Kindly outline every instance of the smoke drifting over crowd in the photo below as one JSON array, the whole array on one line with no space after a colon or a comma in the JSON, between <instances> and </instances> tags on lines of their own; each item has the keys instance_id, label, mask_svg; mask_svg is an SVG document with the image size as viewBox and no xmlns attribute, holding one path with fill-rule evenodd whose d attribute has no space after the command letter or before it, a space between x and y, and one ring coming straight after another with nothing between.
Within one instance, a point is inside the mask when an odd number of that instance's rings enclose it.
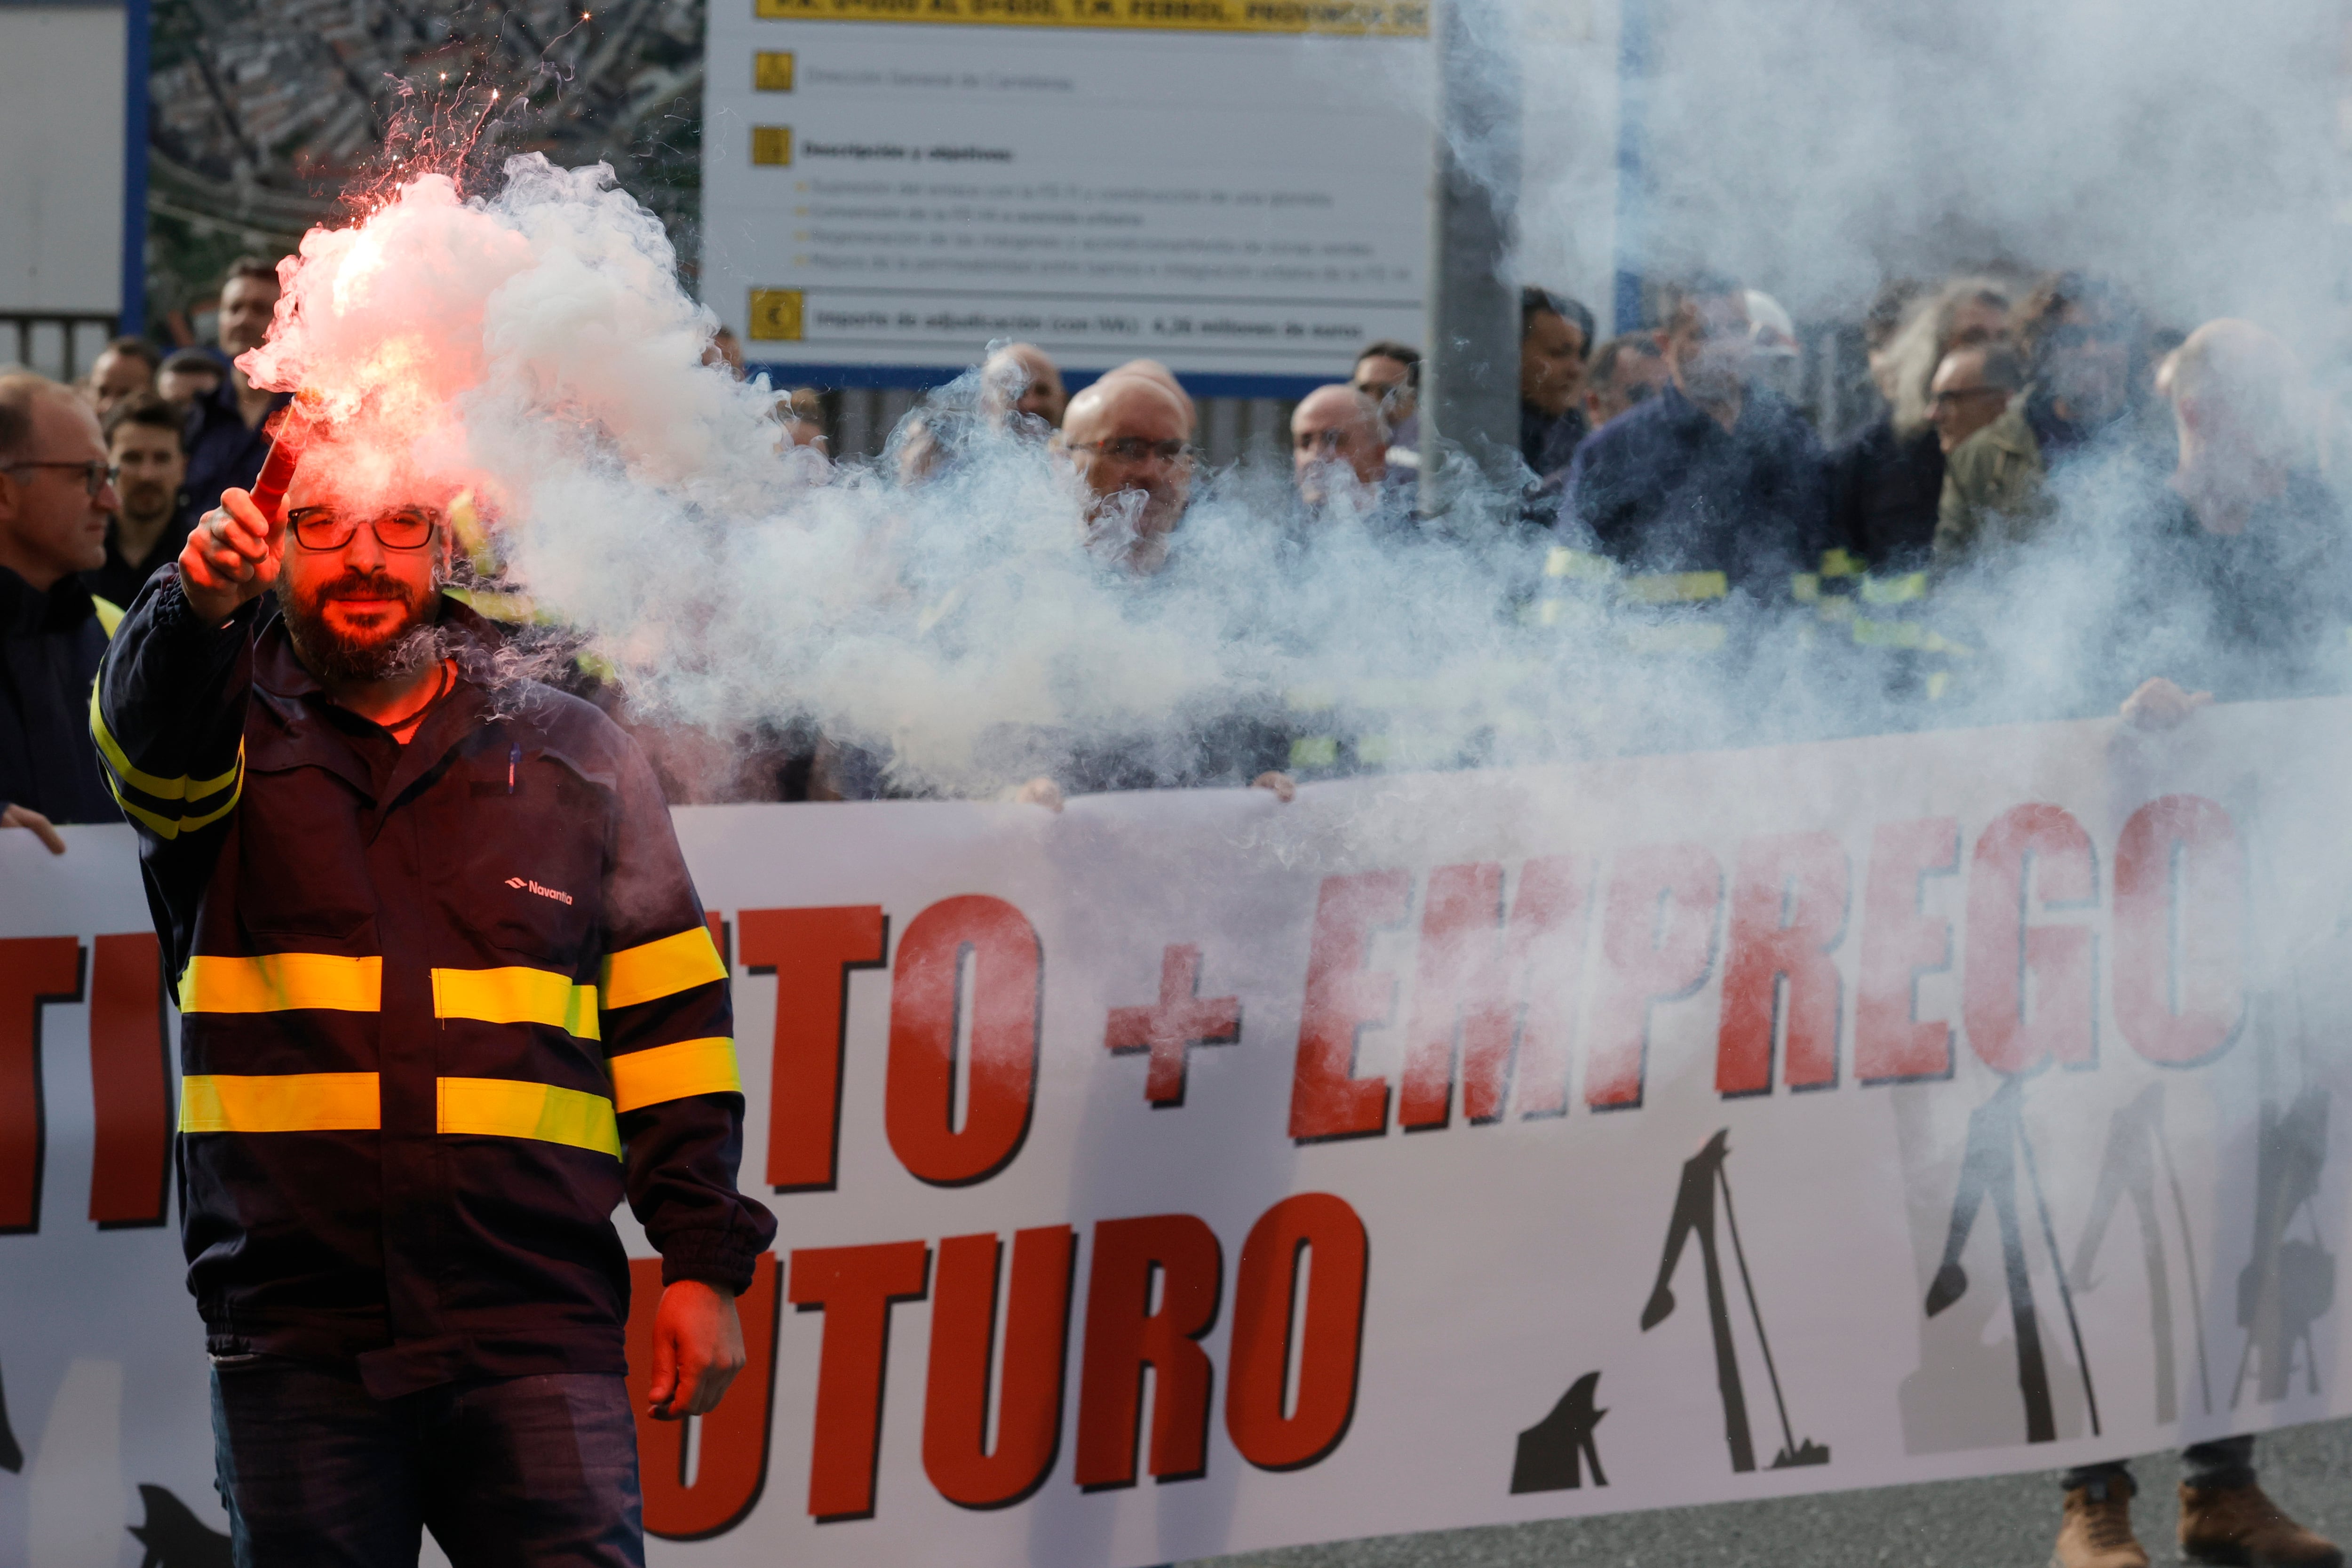
<instances>
[{"instance_id":1,"label":"smoke drifting over crowd","mask_svg":"<svg viewBox=\"0 0 2352 1568\"><path fill-rule=\"evenodd\" d=\"M1302 515L1283 470L1201 473L1166 571L1138 579L1086 544L1082 494L1053 452L983 416L977 372L933 396L925 432L945 458L924 484L900 484L895 461L837 469L779 440L772 394L701 363L714 321L683 289L661 225L598 168L560 171L535 154L509 161L500 189L467 198L442 174L409 178L355 226L307 237L270 344L249 361L257 383L320 393L347 446L472 492L516 584L615 663L639 711L732 737L799 721L880 755L899 787L965 795L1058 769L1087 751L1178 749L1234 722L1339 724L1378 708L1388 766L1512 762L1943 723L2106 713L2154 668L2119 663L2120 570L2154 548L2130 532L2146 487L2086 472L2062 497L2065 522L1998 562L1996 581L1946 585L1966 624L1894 654L1862 647L1811 608L1730 598L1691 658L1674 614L1631 609L1544 572L1548 549L1575 540L1518 522L1519 497L1490 495L1436 526L1336 506ZM1709 2L1655 15L1643 132L1643 264L1664 273L1699 263L1777 292L1801 314L1853 314L1883 275L1978 264L2106 268L2180 328L2225 312L2255 316L2315 360L2334 350L2336 278L2326 218L2338 156L2326 135L2334 42L2323 6L2301 2L2214 24L2197 7L2005 4L1974 11L1849 3L1797 14ZM1614 82L1612 40L1528 29L1531 105L1522 270L1593 276L1615 191L1611 148L1544 145L1548 95ZM1939 709L1916 700L1932 672L1953 678ZM1398 199L1411 199L1419 158L1402 150ZM2167 441L2160 405L2140 423Z\"/></svg>"}]
</instances>

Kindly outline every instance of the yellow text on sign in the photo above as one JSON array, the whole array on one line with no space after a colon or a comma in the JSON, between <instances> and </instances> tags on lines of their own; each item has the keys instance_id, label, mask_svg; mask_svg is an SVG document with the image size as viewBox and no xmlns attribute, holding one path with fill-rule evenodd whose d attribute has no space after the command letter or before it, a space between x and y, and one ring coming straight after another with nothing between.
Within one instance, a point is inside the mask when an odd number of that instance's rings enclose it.
<instances>
[{"instance_id":1,"label":"yellow text on sign","mask_svg":"<svg viewBox=\"0 0 2352 1568\"><path fill-rule=\"evenodd\" d=\"M803 338L803 292L798 289L754 289L750 291L749 332L753 340L798 342Z\"/></svg>"},{"instance_id":2,"label":"yellow text on sign","mask_svg":"<svg viewBox=\"0 0 2352 1568\"><path fill-rule=\"evenodd\" d=\"M772 20L827 20L1059 26L1283 34L1321 33L1379 37L1428 37L1430 7L1426 0L753 0L756 17Z\"/></svg>"}]
</instances>

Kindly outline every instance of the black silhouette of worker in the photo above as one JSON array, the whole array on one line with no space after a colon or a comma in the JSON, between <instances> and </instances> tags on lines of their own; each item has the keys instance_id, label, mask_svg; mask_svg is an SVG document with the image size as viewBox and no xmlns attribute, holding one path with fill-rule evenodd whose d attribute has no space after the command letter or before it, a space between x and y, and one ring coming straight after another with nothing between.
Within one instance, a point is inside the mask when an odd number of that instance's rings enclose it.
<instances>
[{"instance_id":1,"label":"black silhouette of worker","mask_svg":"<svg viewBox=\"0 0 2352 1568\"><path fill-rule=\"evenodd\" d=\"M1510 1489L1513 1494L1574 1489L1581 1487L1581 1467L1589 1464L1596 1488L1608 1485L1597 1451L1594 1429L1608 1411L1595 1407L1600 1372L1596 1371L1585 1374L1575 1383L1543 1420L1519 1434Z\"/></svg>"},{"instance_id":2,"label":"black silhouette of worker","mask_svg":"<svg viewBox=\"0 0 2352 1568\"><path fill-rule=\"evenodd\" d=\"M145 1523L129 1527L129 1531L145 1550L139 1568L230 1568L233 1562L229 1537L207 1528L170 1489L142 1483L138 1488L145 1511Z\"/></svg>"},{"instance_id":3,"label":"black silhouette of worker","mask_svg":"<svg viewBox=\"0 0 2352 1568\"><path fill-rule=\"evenodd\" d=\"M24 1455L9 1424L4 1384L0 1386L0 1468L14 1473L20 1471L24 1462Z\"/></svg>"}]
</instances>

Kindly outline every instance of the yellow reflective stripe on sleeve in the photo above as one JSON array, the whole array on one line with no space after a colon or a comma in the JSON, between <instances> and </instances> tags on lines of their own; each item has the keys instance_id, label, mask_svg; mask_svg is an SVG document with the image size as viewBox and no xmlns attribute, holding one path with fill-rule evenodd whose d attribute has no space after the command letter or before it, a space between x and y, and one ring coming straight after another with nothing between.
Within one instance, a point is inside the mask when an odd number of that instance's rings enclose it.
<instances>
[{"instance_id":1,"label":"yellow reflective stripe on sleeve","mask_svg":"<svg viewBox=\"0 0 2352 1568\"><path fill-rule=\"evenodd\" d=\"M434 968L431 972L436 1016L501 1024L537 1023L561 1028L580 1039L599 1040L597 988L575 985L565 974L523 966L471 970Z\"/></svg>"},{"instance_id":2,"label":"yellow reflective stripe on sleeve","mask_svg":"<svg viewBox=\"0 0 2352 1568\"><path fill-rule=\"evenodd\" d=\"M1292 739L1288 759L1290 766L1302 769L1334 765L1339 755L1339 740L1332 736L1301 736Z\"/></svg>"},{"instance_id":3,"label":"yellow reflective stripe on sleeve","mask_svg":"<svg viewBox=\"0 0 2352 1568\"><path fill-rule=\"evenodd\" d=\"M255 1076L190 1075L183 1079L178 1130L184 1133L218 1132L259 1133L333 1131L375 1131L381 1126L378 1075L355 1072Z\"/></svg>"},{"instance_id":4,"label":"yellow reflective stripe on sleeve","mask_svg":"<svg viewBox=\"0 0 2352 1568\"><path fill-rule=\"evenodd\" d=\"M1616 577L1618 569L1614 563L1602 556L1564 546L1556 546L1549 550L1546 559L1545 573L1546 576L1591 582L1605 582Z\"/></svg>"},{"instance_id":5,"label":"yellow reflective stripe on sleeve","mask_svg":"<svg viewBox=\"0 0 2352 1568\"><path fill-rule=\"evenodd\" d=\"M237 759L230 769L215 779L198 780L186 775L167 779L142 772L132 766L104 721L95 683L91 697L91 733L102 756L121 782L161 801L202 800L238 782L244 763L244 745L240 739Z\"/></svg>"},{"instance_id":6,"label":"yellow reflective stripe on sleeve","mask_svg":"<svg viewBox=\"0 0 2352 1568\"><path fill-rule=\"evenodd\" d=\"M622 1113L650 1105L705 1093L742 1092L732 1038L710 1037L651 1047L609 1058L607 1063L614 1090L614 1109Z\"/></svg>"},{"instance_id":7,"label":"yellow reflective stripe on sleeve","mask_svg":"<svg viewBox=\"0 0 2352 1568\"><path fill-rule=\"evenodd\" d=\"M125 615L123 607L101 596L91 595L91 601L93 611L106 637L110 641Z\"/></svg>"},{"instance_id":8,"label":"yellow reflective stripe on sleeve","mask_svg":"<svg viewBox=\"0 0 2352 1568\"><path fill-rule=\"evenodd\" d=\"M1645 604L1685 603L1723 598L1728 593L1727 574L1719 571L1691 572L1647 574L1627 578L1619 587L1620 595L1629 602Z\"/></svg>"},{"instance_id":9,"label":"yellow reflective stripe on sleeve","mask_svg":"<svg viewBox=\"0 0 2352 1568\"><path fill-rule=\"evenodd\" d=\"M595 1151L618 1158L622 1150L613 1102L600 1096L541 1083L496 1079L443 1078L436 1085L437 1131L442 1133L525 1138Z\"/></svg>"},{"instance_id":10,"label":"yellow reflective stripe on sleeve","mask_svg":"<svg viewBox=\"0 0 2352 1568\"><path fill-rule=\"evenodd\" d=\"M1906 603L1924 598L1927 592L1927 574L1923 571L1886 578L1868 577L1864 580L1862 592L1864 602L1872 605L1882 605Z\"/></svg>"},{"instance_id":11,"label":"yellow reflective stripe on sleeve","mask_svg":"<svg viewBox=\"0 0 2352 1568\"><path fill-rule=\"evenodd\" d=\"M193 955L180 980L179 1003L181 1012L245 1014L304 1009L369 1012L381 1010L381 957L354 958L316 953L288 952L250 957Z\"/></svg>"},{"instance_id":12,"label":"yellow reflective stripe on sleeve","mask_svg":"<svg viewBox=\"0 0 2352 1568\"><path fill-rule=\"evenodd\" d=\"M599 984L605 1008L623 1007L654 1000L729 977L707 926L698 925L674 935L608 955L601 968Z\"/></svg>"}]
</instances>

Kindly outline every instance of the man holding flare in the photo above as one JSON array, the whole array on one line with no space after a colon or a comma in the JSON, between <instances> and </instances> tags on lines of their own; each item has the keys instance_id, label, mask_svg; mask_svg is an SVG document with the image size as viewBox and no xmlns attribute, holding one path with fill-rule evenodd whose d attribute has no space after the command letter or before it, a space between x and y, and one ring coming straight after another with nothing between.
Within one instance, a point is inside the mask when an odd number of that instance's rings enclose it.
<instances>
[{"instance_id":1,"label":"man holding flare","mask_svg":"<svg viewBox=\"0 0 2352 1568\"><path fill-rule=\"evenodd\" d=\"M624 733L589 705L513 674L495 628L440 592L451 564L450 487L349 436L310 444L278 518L231 488L129 611L100 670L91 722L113 793L139 830L143 872L184 1022L178 1169L190 1284L207 1328L219 1481L239 1564L414 1564L426 1528L457 1564L643 1563L635 1425L624 1383L629 1267L608 1215L625 1196L664 1260L648 1413L670 1420L711 1410L745 1359L734 1303L774 1232L772 1217L736 1190L743 1103L733 1055L729 984L648 764Z\"/></svg>"}]
</instances>

